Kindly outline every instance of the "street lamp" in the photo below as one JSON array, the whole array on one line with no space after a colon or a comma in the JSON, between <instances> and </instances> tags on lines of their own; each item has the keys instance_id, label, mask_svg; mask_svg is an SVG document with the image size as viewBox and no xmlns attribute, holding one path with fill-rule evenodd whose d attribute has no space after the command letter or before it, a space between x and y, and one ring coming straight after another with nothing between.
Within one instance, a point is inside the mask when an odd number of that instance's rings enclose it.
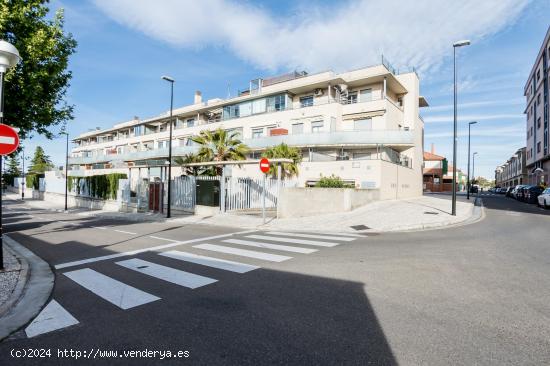
<instances>
[{"instance_id":1,"label":"street lamp","mask_svg":"<svg viewBox=\"0 0 550 366\"><path fill-rule=\"evenodd\" d=\"M62 135L66 135L66 145L65 174L65 202L64 210L68 212L68 167L69 147L69 135L67 131L59 133Z\"/></svg>"},{"instance_id":2,"label":"street lamp","mask_svg":"<svg viewBox=\"0 0 550 366\"><path fill-rule=\"evenodd\" d=\"M452 215L456 217L456 190L457 168L457 137L457 81L456 58L456 49L459 47L470 45L470 40L463 40L457 42L453 44L453 59L454 81L454 122L453 145L453 162L454 166L453 173L452 201Z\"/></svg>"},{"instance_id":3,"label":"street lamp","mask_svg":"<svg viewBox=\"0 0 550 366\"><path fill-rule=\"evenodd\" d=\"M475 181L475 157L478 153L479 152L474 152L472 155L472 175L474 178Z\"/></svg>"},{"instance_id":4,"label":"street lamp","mask_svg":"<svg viewBox=\"0 0 550 366\"><path fill-rule=\"evenodd\" d=\"M161 78L166 81L170 82L171 88L170 110L169 127L169 141L168 146L169 144L168 168L168 181L167 202L168 200L167 207L167 213L166 217L169 218L171 217L171 178L172 156L172 140L173 128L172 124L173 124L172 120L173 108L173 86L175 81L172 77L166 76L162 76Z\"/></svg>"},{"instance_id":5,"label":"street lamp","mask_svg":"<svg viewBox=\"0 0 550 366\"><path fill-rule=\"evenodd\" d=\"M471 121L473 122L469 122L468 129L468 167L467 186L467 198L469 201L470 195L470 149L471 129L471 125L478 123L477 122L477 121Z\"/></svg>"},{"instance_id":6,"label":"street lamp","mask_svg":"<svg viewBox=\"0 0 550 366\"><path fill-rule=\"evenodd\" d=\"M11 44L3 40L0 40L0 125L3 121L4 93L3 94L4 75L8 69L17 65L21 58L17 49ZM0 270L4 270L3 250L2 215L2 196L3 192L2 177L2 157L0 154Z\"/></svg>"}]
</instances>

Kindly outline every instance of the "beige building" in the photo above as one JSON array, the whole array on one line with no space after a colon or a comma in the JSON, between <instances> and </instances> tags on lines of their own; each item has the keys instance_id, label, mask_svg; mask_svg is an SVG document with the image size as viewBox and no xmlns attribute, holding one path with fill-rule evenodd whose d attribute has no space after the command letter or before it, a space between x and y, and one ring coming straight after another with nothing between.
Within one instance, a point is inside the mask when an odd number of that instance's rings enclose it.
<instances>
[{"instance_id":1,"label":"beige building","mask_svg":"<svg viewBox=\"0 0 550 366\"><path fill-rule=\"evenodd\" d=\"M550 27L549 27L525 86L524 90L524 94L526 98L526 106L525 113L527 117L526 156L528 183L533 184L543 183L548 184L550 177L550 156L549 141L550 137L549 124L549 106L550 102L549 83L548 79L550 71Z\"/></svg>"},{"instance_id":2,"label":"beige building","mask_svg":"<svg viewBox=\"0 0 550 366\"><path fill-rule=\"evenodd\" d=\"M422 195L423 137L424 123L419 114L420 107L428 106L425 100L419 93L419 80L416 72L397 74L391 71L389 66L380 65L342 73L324 72L310 75L304 72L288 74L273 78L252 80L248 89L234 98L202 100L201 92L197 92L193 103L174 110L173 155L178 156L197 151L197 147L190 138L203 130L220 128L238 132L243 142L251 148L250 158L258 158L265 149L283 142L302 150L303 158L298 179L301 186L313 184L322 176L336 175L359 188L379 189L381 198L408 197ZM152 118L134 120L118 124L108 129L85 132L73 140L74 144L69 162L72 169L70 174L76 176L122 172L130 173L132 179L166 178L166 162L168 154L168 112ZM256 165L244 165L231 169L232 176L248 176L259 177L261 173ZM172 170L173 177L182 174L180 167Z\"/></svg>"},{"instance_id":3,"label":"beige building","mask_svg":"<svg viewBox=\"0 0 550 366\"><path fill-rule=\"evenodd\" d=\"M528 181L526 161L526 148L524 147L517 150L513 156L508 159L505 163L496 168L495 173L495 185L498 187L512 187L517 185L526 184Z\"/></svg>"}]
</instances>

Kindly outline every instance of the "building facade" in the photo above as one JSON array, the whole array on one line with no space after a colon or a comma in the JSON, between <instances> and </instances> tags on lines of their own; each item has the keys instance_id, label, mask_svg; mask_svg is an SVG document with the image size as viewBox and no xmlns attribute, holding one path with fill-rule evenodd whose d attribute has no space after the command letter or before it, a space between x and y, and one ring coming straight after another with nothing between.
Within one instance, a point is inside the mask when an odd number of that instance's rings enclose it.
<instances>
[{"instance_id":1,"label":"building facade","mask_svg":"<svg viewBox=\"0 0 550 366\"><path fill-rule=\"evenodd\" d=\"M172 148L174 157L196 152L198 148L190 138L205 130L223 129L236 132L250 149L249 159L257 159L265 149L284 142L301 150L304 159L299 168L299 185L312 185L322 176L336 175L359 188L378 188L382 198L417 196L422 194L423 137L424 125L418 109L428 105L419 92L419 80L416 72L397 74L388 66L380 65L338 74L330 71L311 75L304 72L288 74L273 78L252 80L248 89L229 99L211 99L203 102L200 92L196 92L194 103L174 110ZM102 174L113 172L128 172L132 180L166 178L166 163L168 156L169 114L165 113L159 116L142 120L137 117L130 121L118 124L108 129L86 132L73 139L74 146L69 161L72 176ZM232 169L231 176L261 176L257 165L243 165ZM173 176L182 175L182 169L172 168Z\"/></svg>"},{"instance_id":2,"label":"building facade","mask_svg":"<svg viewBox=\"0 0 550 366\"><path fill-rule=\"evenodd\" d=\"M526 150L527 172L529 184L548 184L550 176L550 153L549 142L550 138L549 123L549 108L550 100L549 89L550 47L550 27L549 27L525 86L524 90L524 94L526 98L526 106L525 113L527 117Z\"/></svg>"},{"instance_id":3,"label":"building facade","mask_svg":"<svg viewBox=\"0 0 550 366\"><path fill-rule=\"evenodd\" d=\"M526 147L517 150L513 156L508 159L505 163L497 167L495 171L495 183L496 187L512 187L517 185L526 184L529 182L527 165L526 160Z\"/></svg>"}]
</instances>

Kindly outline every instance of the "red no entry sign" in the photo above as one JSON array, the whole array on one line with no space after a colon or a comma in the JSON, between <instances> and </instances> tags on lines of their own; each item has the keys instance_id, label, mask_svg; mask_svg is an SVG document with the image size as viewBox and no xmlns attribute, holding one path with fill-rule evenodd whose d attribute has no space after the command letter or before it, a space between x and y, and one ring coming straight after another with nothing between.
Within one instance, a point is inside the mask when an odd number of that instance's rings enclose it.
<instances>
[{"instance_id":1,"label":"red no entry sign","mask_svg":"<svg viewBox=\"0 0 550 366\"><path fill-rule=\"evenodd\" d=\"M259 166L260 164L260 169L263 173L267 173L268 172L270 168L270 164L268 159L266 158L262 158L260 161Z\"/></svg>"},{"instance_id":2,"label":"red no entry sign","mask_svg":"<svg viewBox=\"0 0 550 366\"><path fill-rule=\"evenodd\" d=\"M0 155L6 155L10 154L16 150L19 144L19 137L17 133L13 128L9 126L4 124L0 124Z\"/></svg>"}]
</instances>

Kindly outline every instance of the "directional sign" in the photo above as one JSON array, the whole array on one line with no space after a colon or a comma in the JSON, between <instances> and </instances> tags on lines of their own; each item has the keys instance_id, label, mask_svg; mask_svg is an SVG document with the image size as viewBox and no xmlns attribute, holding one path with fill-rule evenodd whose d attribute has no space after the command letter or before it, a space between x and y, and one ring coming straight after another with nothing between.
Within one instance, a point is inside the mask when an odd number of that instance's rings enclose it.
<instances>
[{"instance_id":1,"label":"directional sign","mask_svg":"<svg viewBox=\"0 0 550 366\"><path fill-rule=\"evenodd\" d=\"M19 137L17 133L13 128L9 126L4 124L0 124L0 155L6 155L10 154L16 150L19 144Z\"/></svg>"},{"instance_id":2,"label":"directional sign","mask_svg":"<svg viewBox=\"0 0 550 366\"><path fill-rule=\"evenodd\" d=\"M259 166L260 164L260 169L263 173L267 173L268 172L270 168L270 164L268 159L266 158L262 158L260 161Z\"/></svg>"}]
</instances>

